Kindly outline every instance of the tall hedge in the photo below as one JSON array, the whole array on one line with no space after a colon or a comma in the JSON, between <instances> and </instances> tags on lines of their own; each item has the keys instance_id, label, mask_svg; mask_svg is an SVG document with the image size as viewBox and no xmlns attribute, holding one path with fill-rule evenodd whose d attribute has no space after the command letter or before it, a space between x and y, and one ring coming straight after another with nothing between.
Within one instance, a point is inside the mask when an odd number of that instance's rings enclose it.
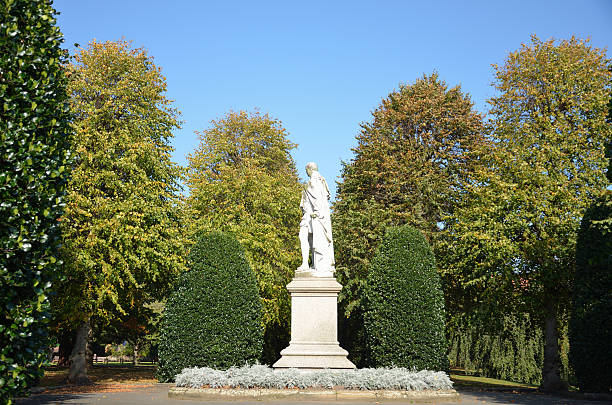
<instances>
[{"instance_id":1,"label":"tall hedge","mask_svg":"<svg viewBox=\"0 0 612 405\"><path fill-rule=\"evenodd\" d=\"M368 362L372 367L393 366L433 370L445 370L449 367L446 352L444 301L440 277L437 272L433 253L425 237L416 229L409 225L395 228L389 228L372 261L368 274L367 283L364 289L364 317Z\"/></svg>"},{"instance_id":2,"label":"tall hedge","mask_svg":"<svg viewBox=\"0 0 612 405\"><path fill-rule=\"evenodd\" d=\"M577 383L581 390L599 392L609 392L612 388L612 228L612 192L606 195L590 207L583 218L577 240L576 265L574 280L572 315L570 321L570 360L575 372Z\"/></svg>"},{"instance_id":3,"label":"tall hedge","mask_svg":"<svg viewBox=\"0 0 612 405\"><path fill-rule=\"evenodd\" d=\"M247 262L243 248L233 236L219 232L207 233L198 237L189 255L189 270L182 274L175 290L167 302L159 342L159 362L157 378L161 381L170 382L185 367L207 366L214 368L225 369L235 365L239 366L258 361L262 355L263 339L262 306L254 273Z\"/></svg>"},{"instance_id":4,"label":"tall hedge","mask_svg":"<svg viewBox=\"0 0 612 405\"><path fill-rule=\"evenodd\" d=\"M10 402L10 397L25 389L41 376L40 364L45 359L49 302L47 298L52 288L52 282L57 271L58 223L62 210L67 171L66 166L69 153L69 118L65 81L61 66L65 59L60 46L62 35L57 27L53 8L48 0L7 0L0 3L0 140L0 279L0 403Z\"/></svg>"}]
</instances>

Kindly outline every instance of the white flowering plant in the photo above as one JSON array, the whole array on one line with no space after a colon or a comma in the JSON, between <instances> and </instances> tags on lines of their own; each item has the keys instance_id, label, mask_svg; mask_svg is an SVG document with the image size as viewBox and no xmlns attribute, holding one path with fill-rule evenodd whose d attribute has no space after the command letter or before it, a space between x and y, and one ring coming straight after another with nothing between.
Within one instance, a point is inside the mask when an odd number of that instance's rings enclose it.
<instances>
[{"instance_id":1,"label":"white flowering plant","mask_svg":"<svg viewBox=\"0 0 612 405\"><path fill-rule=\"evenodd\" d=\"M198 368L185 368L175 379L177 387L200 388L220 388L224 387L235 388L296 388L300 389L313 388L340 388L350 390L382 390L386 389L419 391L428 390L452 390L452 382L446 373L425 370L419 371L402 368L380 368L349 370L334 370L330 369L314 370L282 369L275 370L265 365L246 365L242 367L232 367L226 370L218 370L206 367Z\"/></svg>"}]
</instances>

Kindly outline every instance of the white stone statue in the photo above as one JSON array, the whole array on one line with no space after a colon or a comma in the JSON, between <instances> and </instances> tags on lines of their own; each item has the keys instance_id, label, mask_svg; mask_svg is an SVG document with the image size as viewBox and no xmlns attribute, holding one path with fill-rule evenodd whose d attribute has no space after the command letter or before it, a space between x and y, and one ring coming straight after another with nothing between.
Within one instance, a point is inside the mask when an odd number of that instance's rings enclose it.
<instances>
[{"instance_id":1,"label":"white stone statue","mask_svg":"<svg viewBox=\"0 0 612 405\"><path fill-rule=\"evenodd\" d=\"M329 202L330 194L326 180L319 173L316 163L311 162L306 165L306 171L310 179L304 186L300 207L303 213L301 221L299 234L302 256L302 263L297 272L309 272L318 277L333 277L335 266ZM309 267L309 259L312 255L312 267Z\"/></svg>"},{"instance_id":2,"label":"white stone statue","mask_svg":"<svg viewBox=\"0 0 612 405\"><path fill-rule=\"evenodd\" d=\"M306 172L310 178L302 193L301 206L303 214L300 224L299 238L301 243L302 263L296 272L296 277L286 286L291 298L291 339L288 347L281 351L281 358L272 366L276 369L296 368L301 369L356 369L355 365L347 358L348 352L339 346L338 337L337 297L343 286L334 278L335 267L329 201L330 195L328 186L325 180L318 172L317 164L311 162L306 165ZM311 258L312 266L308 266Z\"/></svg>"}]
</instances>

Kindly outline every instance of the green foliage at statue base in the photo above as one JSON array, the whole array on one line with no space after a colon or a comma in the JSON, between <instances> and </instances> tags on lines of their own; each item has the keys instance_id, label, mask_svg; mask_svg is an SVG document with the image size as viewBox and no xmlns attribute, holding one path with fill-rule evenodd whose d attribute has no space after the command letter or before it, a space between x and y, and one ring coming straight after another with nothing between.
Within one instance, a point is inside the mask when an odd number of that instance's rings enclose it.
<instances>
[{"instance_id":1,"label":"green foliage at statue base","mask_svg":"<svg viewBox=\"0 0 612 405\"><path fill-rule=\"evenodd\" d=\"M364 291L364 320L366 336L368 363L375 367L387 367L391 366L432 370L448 370L446 351L444 299L433 253L425 237L415 227L403 226L388 230L372 261Z\"/></svg>"},{"instance_id":2,"label":"green foliage at statue base","mask_svg":"<svg viewBox=\"0 0 612 405\"><path fill-rule=\"evenodd\" d=\"M577 241L576 262L573 296L573 308L570 323L570 359L575 372L578 385L582 391L609 392L612 388L612 307L612 193L608 192L605 196L590 207L583 218Z\"/></svg>"},{"instance_id":3,"label":"green foliage at statue base","mask_svg":"<svg viewBox=\"0 0 612 405\"><path fill-rule=\"evenodd\" d=\"M160 381L171 382L185 367L208 367L221 369L255 363L261 359L263 340L262 307L255 276L246 259L243 248L234 237L218 232L203 234L199 236L189 255L189 270L182 274L175 290L169 299L165 310L163 324L159 341L159 363L157 376Z\"/></svg>"}]
</instances>

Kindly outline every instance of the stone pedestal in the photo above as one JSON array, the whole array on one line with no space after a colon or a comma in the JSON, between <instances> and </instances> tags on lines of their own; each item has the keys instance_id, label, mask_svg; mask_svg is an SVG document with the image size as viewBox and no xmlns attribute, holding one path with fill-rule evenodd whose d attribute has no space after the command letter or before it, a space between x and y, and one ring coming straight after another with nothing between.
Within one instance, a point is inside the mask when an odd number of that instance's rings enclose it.
<instances>
[{"instance_id":1,"label":"stone pedestal","mask_svg":"<svg viewBox=\"0 0 612 405\"><path fill-rule=\"evenodd\" d=\"M273 366L274 368L333 369L355 369L355 365L347 359L348 352L340 347L337 338L337 296L342 287L333 277L314 277L308 273L296 277L286 286L291 296L291 338L290 345L281 352L282 357Z\"/></svg>"}]
</instances>

